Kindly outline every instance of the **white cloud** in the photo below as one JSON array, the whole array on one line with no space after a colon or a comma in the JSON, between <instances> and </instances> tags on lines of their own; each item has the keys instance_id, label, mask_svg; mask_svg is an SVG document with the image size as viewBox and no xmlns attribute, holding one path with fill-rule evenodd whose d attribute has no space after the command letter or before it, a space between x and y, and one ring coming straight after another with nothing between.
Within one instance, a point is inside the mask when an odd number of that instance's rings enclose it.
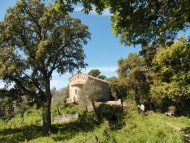
<instances>
[{"instance_id":1,"label":"white cloud","mask_svg":"<svg viewBox=\"0 0 190 143\"><path fill-rule=\"evenodd\" d=\"M82 70L83 73L88 74L88 72L89 72L94 69L99 69L99 71L100 71L102 75L104 75L108 78L113 76L117 76L116 69L117 71L117 67L87 67L87 68Z\"/></svg>"},{"instance_id":2,"label":"white cloud","mask_svg":"<svg viewBox=\"0 0 190 143\"><path fill-rule=\"evenodd\" d=\"M84 8L81 6L76 6L75 8L74 6L74 11L80 11Z\"/></svg>"},{"instance_id":3,"label":"white cloud","mask_svg":"<svg viewBox=\"0 0 190 143\"><path fill-rule=\"evenodd\" d=\"M105 16L112 16L112 14L110 13L108 8L107 8L103 11L102 15Z\"/></svg>"},{"instance_id":4,"label":"white cloud","mask_svg":"<svg viewBox=\"0 0 190 143\"><path fill-rule=\"evenodd\" d=\"M117 69L117 67L87 67L85 71L88 72L91 70L96 69L98 69L103 72L115 72Z\"/></svg>"},{"instance_id":5,"label":"white cloud","mask_svg":"<svg viewBox=\"0 0 190 143\"><path fill-rule=\"evenodd\" d=\"M109 12L109 8L107 8L103 11L101 16L111 16L113 15ZM78 11L82 12L80 11L84 8L81 6L76 6L75 8L74 6L74 11L78 12ZM95 10L95 8L94 6L92 12L91 10L89 14L92 15L98 15Z\"/></svg>"}]
</instances>

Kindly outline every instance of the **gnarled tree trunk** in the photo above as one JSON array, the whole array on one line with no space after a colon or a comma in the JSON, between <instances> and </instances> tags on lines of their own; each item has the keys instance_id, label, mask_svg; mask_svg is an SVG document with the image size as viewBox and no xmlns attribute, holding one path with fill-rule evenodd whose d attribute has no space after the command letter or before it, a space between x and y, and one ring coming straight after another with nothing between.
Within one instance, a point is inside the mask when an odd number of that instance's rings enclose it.
<instances>
[{"instance_id":1,"label":"gnarled tree trunk","mask_svg":"<svg viewBox=\"0 0 190 143\"><path fill-rule=\"evenodd\" d=\"M43 104L42 112L43 120L43 129L44 135L48 135L49 131L51 131L51 111L50 113L51 107L51 101L52 97L50 89L50 81L48 80L46 80L46 86L45 84L46 89L45 93L44 97L45 96L42 104Z\"/></svg>"},{"instance_id":2,"label":"gnarled tree trunk","mask_svg":"<svg viewBox=\"0 0 190 143\"><path fill-rule=\"evenodd\" d=\"M50 110L51 104L51 97L50 97L48 98L47 99L47 100L43 102L42 114L43 118L43 131L46 136L49 132L51 128L51 114Z\"/></svg>"}]
</instances>

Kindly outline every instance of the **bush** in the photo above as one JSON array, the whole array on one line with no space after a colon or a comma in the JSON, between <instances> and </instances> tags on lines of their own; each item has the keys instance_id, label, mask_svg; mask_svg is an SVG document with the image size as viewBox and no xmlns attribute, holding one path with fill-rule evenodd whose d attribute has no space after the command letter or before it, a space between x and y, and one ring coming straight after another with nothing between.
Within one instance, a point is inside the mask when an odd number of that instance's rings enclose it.
<instances>
[{"instance_id":1,"label":"bush","mask_svg":"<svg viewBox=\"0 0 190 143\"><path fill-rule=\"evenodd\" d=\"M111 129L118 129L122 128L123 124L124 114L123 115L123 110L121 106L115 105L101 104L101 105L97 107L95 112L96 112L97 119L100 121L103 121L103 119L106 119L108 122Z\"/></svg>"}]
</instances>

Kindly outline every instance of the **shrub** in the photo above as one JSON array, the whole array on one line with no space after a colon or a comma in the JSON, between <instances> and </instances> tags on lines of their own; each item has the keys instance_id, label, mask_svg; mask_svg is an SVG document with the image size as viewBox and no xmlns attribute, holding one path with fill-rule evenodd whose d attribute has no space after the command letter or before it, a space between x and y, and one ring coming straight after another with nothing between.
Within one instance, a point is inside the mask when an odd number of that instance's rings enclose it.
<instances>
[{"instance_id":1,"label":"shrub","mask_svg":"<svg viewBox=\"0 0 190 143\"><path fill-rule=\"evenodd\" d=\"M106 119L108 122L111 129L118 129L122 128L123 124L123 117L124 119L123 110L121 107L122 106L115 105L101 104L101 105L97 107L95 112L96 112L97 119L100 121L103 121L103 119Z\"/></svg>"}]
</instances>

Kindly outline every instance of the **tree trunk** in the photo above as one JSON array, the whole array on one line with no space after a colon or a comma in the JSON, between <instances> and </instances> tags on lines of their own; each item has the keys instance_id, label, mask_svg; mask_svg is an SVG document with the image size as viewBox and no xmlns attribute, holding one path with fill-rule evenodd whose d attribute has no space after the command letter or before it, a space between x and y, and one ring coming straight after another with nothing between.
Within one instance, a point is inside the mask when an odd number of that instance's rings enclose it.
<instances>
[{"instance_id":1,"label":"tree trunk","mask_svg":"<svg viewBox=\"0 0 190 143\"><path fill-rule=\"evenodd\" d=\"M94 101L92 101L92 105L95 112L96 109Z\"/></svg>"},{"instance_id":2,"label":"tree trunk","mask_svg":"<svg viewBox=\"0 0 190 143\"><path fill-rule=\"evenodd\" d=\"M88 110L87 106L85 106L86 110L87 113L88 111Z\"/></svg>"},{"instance_id":3,"label":"tree trunk","mask_svg":"<svg viewBox=\"0 0 190 143\"><path fill-rule=\"evenodd\" d=\"M96 115L98 115L97 112L94 101L91 101L92 103L93 108Z\"/></svg>"},{"instance_id":4,"label":"tree trunk","mask_svg":"<svg viewBox=\"0 0 190 143\"><path fill-rule=\"evenodd\" d=\"M43 129L44 135L48 135L49 132L51 128L51 113L50 112L51 100L49 97L46 102L45 100L43 103L42 116L43 114Z\"/></svg>"},{"instance_id":5,"label":"tree trunk","mask_svg":"<svg viewBox=\"0 0 190 143\"><path fill-rule=\"evenodd\" d=\"M122 95L121 100L121 104L122 110L124 110L123 105L123 100L124 102L123 97Z\"/></svg>"},{"instance_id":6,"label":"tree trunk","mask_svg":"<svg viewBox=\"0 0 190 143\"><path fill-rule=\"evenodd\" d=\"M60 107L57 108L58 114L59 115L61 115L60 108Z\"/></svg>"},{"instance_id":7,"label":"tree trunk","mask_svg":"<svg viewBox=\"0 0 190 143\"><path fill-rule=\"evenodd\" d=\"M43 119L43 132L45 136L48 135L48 134L51 130L51 111L50 113L51 107L51 101L52 97L50 89L50 82L49 77L48 79L45 75L45 81L44 79L45 87L45 91L43 97L44 97L42 105L43 105L42 113Z\"/></svg>"}]
</instances>

